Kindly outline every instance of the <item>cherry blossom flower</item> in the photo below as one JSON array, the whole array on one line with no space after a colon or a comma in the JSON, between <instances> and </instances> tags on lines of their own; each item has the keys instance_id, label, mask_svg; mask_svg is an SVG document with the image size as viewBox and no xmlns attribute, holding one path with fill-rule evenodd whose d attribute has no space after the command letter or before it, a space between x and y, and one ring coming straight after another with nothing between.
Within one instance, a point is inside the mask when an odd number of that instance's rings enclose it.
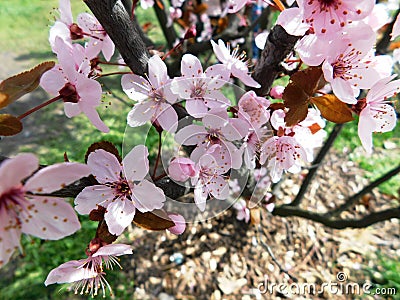
<instances>
[{"instance_id":1,"label":"cherry blossom flower","mask_svg":"<svg viewBox=\"0 0 400 300\"><path fill-rule=\"evenodd\" d=\"M229 195L229 185L223 174L227 172L228 168L224 164L224 159L222 159L220 155L214 153L210 151L201 157L196 165L197 172L195 176L191 178L191 182L194 187L194 199L197 206L201 211L204 211L206 206L206 201L209 195L221 200L227 199ZM218 149L218 145L213 148ZM213 153L213 155L209 154Z\"/></svg>"},{"instance_id":2,"label":"cherry blossom flower","mask_svg":"<svg viewBox=\"0 0 400 300\"><path fill-rule=\"evenodd\" d=\"M248 86L258 88L260 87L260 84L253 79L250 75L248 64L244 60L246 57L245 52L239 53L239 48L237 47L231 52L229 44L226 47L222 40L218 40L218 44L211 40L212 47L214 52L218 59L227 69L233 76L239 79Z\"/></svg>"},{"instance_id":3,"label":"cherry blossom flower","mask_svg":"<svg viewBox=\"0 0 400 300\"><path fill-rule=\"evenodd\" d=\"M72 283L71 289L74 290L75 294L89 294L93 297L97 295L100 289L104 298L106 294L106 290L107 288L112 295L112 291L111 287L105 278L104 265L106 269L112 269L115 264L122 268L119 263L117 257L119 256L133 253L131 246L123 244L115 244L103 245L99 244L92 251L88 250L87 253L88 257L84 259L70 261L62 264L56 268L50 271L45 282L46 286L56 283L60 284L65 283Z\"/></svg>"},{"instance_id":4,"label":"cherry blossom flower","mask_svg":"<svg viewBox=\"0 0 400 300\"><path fill-rule=\"evenodd\" d=\"M144 145L139 145L135 147L126 155L121 164L114 155L102 149L99 149L89 154L87 163L96 179L101 184L92 186L85 187L75 200L75 209L81 214L88 214L99 205L107 209L104 217L111 234L120 235L123 231L132 221L135 215L136 209L142 212L146 212L162 208L165 200L165 196L162 190L149 181L144 179L149 170L148 151Z\"/></svg>"},{"instance_id":5,"label":"cherry blossom flower","mask_svg":"<svg viewBox=\"0 0 400 300\"><path fill-rule=\"evenodd\" d=\"M40 163L34 154L26 153L4 161L0 166L0 267L6 264L15 250L21 248L20 241L21 233L33 235L43 239L57 240L74 233L80 228L80 223L72 207L63 199L44 195L61 189L77 180L90 174L89 168L85 165L77 163L60 163L41 169L28 179L28 177L38 169ZM20 182L27 178L25 183Z\"/></svg>"},{"instance_id":6,"label":"cherry blossom flower","mask_svg":"<svg viewBox=\"0 0 400 300\"><path fill-rule=\"evenodd\" d=\"M181 129L175 136L175 140L181 145L198 145L192 152L190 157L193 161L197 162L202 155L206 153L209 149L215 145L222 146L219 148L228 165L236 169L240 168L242 163L241 153L232 142L241 139L247 135L249 127L246 121L236 118L228 118L228 113L224 110L211 110L202 120L204 126L198 125L189 125Z\"/></svg>"},{"instance_id":7,"label":"cherry blossom flower","mask_svg":"<svg viewBox=\"0 0 400 300\"><path fill-rule=\"evenodd\" d=\"M293 35L300 36L304 34L308 29L305 25L309 25L315 34L329 38L330 35L334 34L355 21L362 20L370 14L375 4L375 0L361 0L357 1L349 0L312 0L308 1L302 0L297 0L299 8L292 8L284 10L279 17L277 23L283 26L288 33Z\"/></svg>"},{"instance_id":8,"label":"cherry blossom flower","mask_svg":"<svg viewBox=\"0 0 400 300\"><path fill-rule=\"evenodd\" d=\"M272 113L270 123L277 131L277 135L269 138L262 143L260 151L260 162L262 166L268 161L267 167L270 172L271 181L275 183L279 181L284 171L288 171L292 173L298 173L301 169L302 162L307 160L307 156L306 152L299 142L296 141L295 132L290 128L285 127L285 123L284 120L285 114L283 110L277 110Z\"/></svg>"},{"instance_id":9,"label":"cherry blossom flower","mask_svg":"<svg viewBox=\"0 0 400 300\"><path fill-rule=\"evenodd\" d=\"M236 215L237 220L241 221L242 220L246 222L247 224L250 220L250 210L247 208L246 201L242 199L239 199L233 206L233 207L236 211L237 214Z\"/></svg>"},{"instance_id":10,"label":"cherry blossom flower","mask_svg":"<svg viewBox=\"0 0 400 300\"><path fill-rule=\"evenodd\" d=\"M204 73L201 63L198 58L190 54L186 54L182 57L181 68L182 77L174 78L171 84L171 90L180 97L186 100L185 108L189 114L196 118L201 118L206 114L209 108L224 108L230 105L230 100L226 98L220 90L223 85L229 80L229 72L221 65L214 65L207 68Z\"/></svg>"},{"instance_id":11,"label":"cherry blossom flower","mask_svg":"<svg viewBox=\"0 0 400 300\"><path fill-rule=\"evenodd\" d=\"M389 104L389 98L397 94L400 89L400 80L390 81L397 76L395 75L383 79L374 84L368 93L365 99L361 99L354 107L359 114L358 134L363 146L367 153L372 153L372 132L387 132L393 130L396 125L397 118L396 117L396 113L394 107Z\"/></svg>"},{"instance_id":12,"label":"cherry blossom flower","mask_svg":"<svg viewBox=\"0 0 400 300\"><path fill-rule=\"evenodd\" d=\"M356 96L358 96L360 89L365 89L369 88L381 77L373 66L374 57L371 52L375 39L375 34L369 26L369 31L365 26L361 32L355 31L357 27L353 27L350 34L343 36L343 40L330 44L330 48L322 66L323 73L326 80L332 85L332 89L335 95L342 101L346 103L352 104L356 103Z\"/></svg>"},{"instance_id":13,"label":"cherry blossom flower","mask_svg":"<svg viewBox=\"0 0 400 300\"><path fill-rule=\"evenodd\" d=\"M102 95L102 89L100 83L93 79L87 77L87 73L90 69L86 59L79 66L71 62L76 62L75 52L62 40L59 37L56 42L57 54L59 64L52 69L46 72L42 77L40 83L41 87L50 94L61 96L64 103L64 109L66 116L70 118L76 116L82 112L86 115L95 127L101 131L108 133L109 129L100 118L95 108L99 105Z\"/></svg>"},{"instance_id":14,"label":"cherry blossom flower","mask_svg":"<svg viewBox=\"0 0 400 300\"><path fill-rule=\"evenodd\" d=\"M239 108L238 113L238 118L244 120L248 122L251 128L259 128L263 125L269 120L270 114L268 108L270 105L270 101L263 97L258 97L254 91L249 91L244 94L239 100L238 105Z\"/></svg>"},{"instance_id":15,"label":"cherry blossom flower","mask_svg":"<svg viewBox=\"0 0 400 300\"><path fill-rule=\"evenodd\" d=\"M133 74L124 75L121 82L123 90L127 94L129 98L138 102L129 113L127 118L128 124L132 127L137 127L142 125L149 121L153 122L157 121L162 128L170 132L175 132L178 124L178 117L171 104L175 103L177 96L171 90L170 84L171 80L168 75L166 66L159 56L156 55L151 57L148 63L149 75L147 80L140 76Z\"/></svg>"},{"instance_id":16,"label":"cherry blossom flower","mask_svg":"<svg viewBox=\"0 0 400 300\"><path fill-rule=\"evenodd\" d=\"M89 42L86 46L87 50L86 51L87 55L92 59L98 55L98 53L102 52L106 60L109 61L114 53L115 49L115 46L111 39L104 29L95 17L87 13L82 13L78 15L77 20L78 24L85 34L89 38Z\"/></svg>"},{"instance_id":17,"label":"cherry blossom flower","mask_svg":"<svg viewBox=\"0 0 400 300\"><path fill-rule=\"evenodd\" d=\"M74 40L82 39L84 36L82 30L77 23L73 22L70 0L59 0L59 9L60 17L50 29L49 40L52 49L54 48L56 39L58 37L62 38L66 43L70 43Z\"/></svg>"}]
</instances>

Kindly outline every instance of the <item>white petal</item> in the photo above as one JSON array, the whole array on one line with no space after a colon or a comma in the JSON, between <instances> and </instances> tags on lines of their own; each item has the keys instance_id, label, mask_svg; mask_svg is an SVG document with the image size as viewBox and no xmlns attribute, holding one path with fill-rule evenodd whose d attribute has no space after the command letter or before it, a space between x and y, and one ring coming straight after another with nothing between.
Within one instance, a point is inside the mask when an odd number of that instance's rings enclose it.
<instances>
[{"instance_id":1,"label":"white petal","mask_svg":"<svg viewBox=\"0 0 400 300\"><path fill-rule=\"evenodd\" d=\"M121 165L115 155L102 149L98 149L90 153L88 157L87 164L90 168L94 176L99 183L105 183L118 181L120 178L120 173L122 169Z\"/></svg>"},{"instance_id":2,"label":"white petal","mask_svg":"<svg viewBox=\"0 0 400 300\"><path fill-rule=\"evenodd\" d=\"M183 145L195 145L204 141L206 135L208 134L204 127L199 125L188 125L179 131L175 136L175 140L178 144Z\"/></svg>"},{"instance_id":3,"label":"white petal","mask_svg":"<svg viewBox=\"0 0 400 300\"><path fill-rule=\"evenodd\" d=\"M92 255L93 257L100 256L111 256L109 255L118 256L127 254L131 254L133 253L132 248L130 245L122 244L109 244L111 245L106 245L101 247L97 252Z\"/></svg>"},{"instance_id":4,"label":"white petal","mask_svg":"<svg viewBox=\"0 0 400 300\"><path fill-rule=\"evenodd\" d=\"M132 193L134 204L137 209L142 212L146 212L151 211L155 209L160 209L164 206L165 196L162 190L154 185L154 184L146 180L143 180L138 184L133 187Z\"/></svg>"},{"instance_id":5,"label":"white petal","mask_svg":"<svg viewBox=\"0 0 400 300\"><path fill-rule=\"evenodd\" d=\"M0 168L0 179L1 177L0 186L0 194L12 187L21 185L21 181L33 173L39 166L39 162L37 157L33 154L29 153L20 154L12 158L6 160L1 163Z\"/></svg>"},{"instance_id":6,"label":"white petal","mask_svg":"<svg viewBox=\"0 0 400 300\"><path fill-rule=\"evenodd\" d=\"M134 127L142 126L143 125L147 122L151 120L155 112L154 102L150 100L141 102L135 104L131 111L128 113L127 120L129 126Z\"/></svg>"},{"instance_id":7,"label":"white petal","mask_svg":"<svg viewBox=\"0 0 400 300\"><path fill-rule=\"evenodd\" d=\"M181 73L183 77L191 78L196 77L201 77L203 73L203 69L200 60L195 56L191 54L186 54L182 57L181 66Z\"/></svg>"},{"instance_id":8,"label":"white petal","mask_svg":"<svg viewBox=\"0 0 400 300\"><path fill-rule=\"evenodd\" d=\"M8 262L14 251L20 248L20 241L21 231L18 225L16 216L12 216L8 214L6 209L3 206L0 210L0 268Z\"/></svg>"},{"instance_id":9,"label":"white petal","mask_svg":"<svg viewBox=\"0 0 400 300\"><path fill-rule=\"evenodd\" d=\"M107 186L103 185L96 185L90 186L84 188L77 196L74 201L75 205L75 209L79 214L84 215L89 214L92 210L96 209L98 205L102 206L106 208L108 205L116 196L113 189Z\"/></svg>"},{"instance_id":10,"label":"white petal","mask_svg":"<svg viewBox=\"0 0 400 300\"><path fill-rule=\"evenodd\" d=\"M128 226L129 226L133 219L135 214L135 207L131 201L125 198L119 198L115 200L115 201L108 205L107 210L104 217L108 227L110 234L120 235L124 230Z\"/></svg>"},{"instance_id":11,"label":"white petal","mask_svg":"<svg viewBox=\"0 0 400 300\"><path fill-rule=\"evenodd\" d=\"M30 234L43 239L47 239L56 240L72 234L80 229L80 223L75 212L70 204L63 199L43 196L32 196L32 198L27 200L29 203L21 213L20 217L22 224L22 232L26 234Z\"/></svg>"},{"instance_id":12,"label":"white petal","mask_svg":"<svg viewBox=\"0 0 400 300\"><path fill-rule=\"evenodd\" d=\"M123 165L123 171L126 178L131 181L139 181L143 179L147 175L149 170L148 151L145 145L141 145L136 146L124 157L122 165Z\"/></svg>"},{"instance_id":13,"label":"white petal","mask_svg":"<svg viewBox=\"0 0 400 300\"><path fill-rule=\"evenodd\" d=\"M40 170L27 180L25 184L25 189L33 193L51 193L55 191L59 190L81 178L88 176L91 172L89 167L86 165L78 163L59 163L47 167Z\"/></svg>"}]
</instances>

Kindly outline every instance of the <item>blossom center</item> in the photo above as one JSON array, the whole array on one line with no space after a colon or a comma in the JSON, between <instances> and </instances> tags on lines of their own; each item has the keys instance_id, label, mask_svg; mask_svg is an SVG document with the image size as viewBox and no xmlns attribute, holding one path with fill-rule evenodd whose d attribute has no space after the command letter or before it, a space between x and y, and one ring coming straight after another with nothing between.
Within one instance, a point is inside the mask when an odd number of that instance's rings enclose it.
<instances>
[{"instance_id":1,"label":"blossom center","mask_svg":"<svg viewBox=\"0 0 400 300\"><path fill-rule=\"evenodd\" d=\"M120 197L127 197L131 195L131 189L129 184L127 180L126 179L122 179L119 181L115 182L111 184L111 186L116 192L119 198Z\"/></svg>"},{"instance_id":2,"label":"blossom center","mask_svg":"<svg viewBox=\"0 0 400 300\"><path fill-rule=\"evenodd\" d=\"M59 92L60 96L62 96L64 102L67 102L78 103L79 99L79 96L74 85L68 82L65 85Z\"/></svg>"}]
</instances>

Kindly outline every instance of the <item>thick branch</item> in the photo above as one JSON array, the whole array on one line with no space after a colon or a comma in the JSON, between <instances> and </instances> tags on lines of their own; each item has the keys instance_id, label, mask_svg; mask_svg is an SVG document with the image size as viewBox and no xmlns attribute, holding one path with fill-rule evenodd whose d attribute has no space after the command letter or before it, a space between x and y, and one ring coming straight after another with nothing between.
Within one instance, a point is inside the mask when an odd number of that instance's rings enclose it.
<instances>
[{"instance_id":1,"label":"thick branch","mask_svg":"<svg viewBox=\"0 0 400 300\"><path fill-rule=\"evenodd\" d=\"M131 21L130 14L125 8L121 0L84 0L87 5L109 35L113 41L125 62L135 74L143 75L147 69L147 63L150 55L142 38L141 37L139 26L136 21Z\"/></svg>"},{"instance_id":2,"label":"thick branch","mask_svg":"<svg viewBox=\"0 0 400 300\"><path fill-rule=\"evenodd\" d=\"M320 223L328 227L336 229L355 228L364 228L376 223L394 218L400 219L400 207L389 209L383 211L377 212L372 213L368 215L358 219L332 219L327 217L323 214L320 214L300 209L296 207L284 205L276 207L272 213L274 215L285 217L294 216L300 217Z\"/></svg>"},{"instance_id":3,"label":"thick branch","mask_svg":"<svg viewBox=\"0 0 400 300\"><path fill-rule=\"evenodd\" d=\"M267 95L271 87L273 82L282 70L281 63L293 50L295 43L302 37L289 35L280 25L276 25L271 31L267 39L266 45L254 70L253 77L255 80L261 84L261 88L255 90L258 95L263 96Z\"/></svg>"}]
</instances>

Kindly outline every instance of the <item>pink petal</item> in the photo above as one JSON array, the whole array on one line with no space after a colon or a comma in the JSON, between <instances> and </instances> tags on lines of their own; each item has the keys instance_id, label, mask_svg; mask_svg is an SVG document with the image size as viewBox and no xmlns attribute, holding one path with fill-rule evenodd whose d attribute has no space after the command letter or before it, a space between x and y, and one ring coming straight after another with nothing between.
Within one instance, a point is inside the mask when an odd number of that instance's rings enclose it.
<instances>
[{"instance_id":1,"label":"pink petal","mask_svg":"<svg viewBox=\"0 0 400 300\"><path fill-rule=\"evenodd\" d=\"M0 168L0 176L1 180L0 185L0 195L4 192L13 187L17 187L21 185L21 181L33 173L39 166L39 162L37 157L33 154L29 153L20 154L12 158L8 159L1 163Z\"/></svg>"},{"instance_id":2,"label":"pink petal","mask_svg":"<svg viewBox=\"0 0 400 300\"><path fill-rule=\"evenodd\" d=\"M40 170L27 180L25 184L25 189L30 192L35 193L51 193L61 189L68 185L69 185L83 177L89 176L91 172L89 167L86 165L78 163L59 163L47 167Z\"/></svg>"},{"instance_id":3,"label":"pink petal","mask_svg":"<svg viewBox=\"0 0 400 300\"><path fill-rule=\"evenodd\" d=\"M130 225L134 217L135 213L135 207L133 203L129 200L125 198L118 198L112 202L108 205L107 210L104 216L110 233L112 234L119 235L123 232L126 227Z\"/></svg>"},{"instance_id":4,"label":"pink petal","mask_svg":"<svg viewBox=\"0 0 400 300\"><path fill-rule=\"evenodd\" d=\"M103 256L119 256L133 253L132 248L130 245L122 244L111 244L103 246L92 255L92 257Z\"/></svg>"},{"instance_id":5,"label":"pink petal","mask_svg":"<svg viewBox=\"0 0 400 300\"><path fill-rule=\"evenodd\" d=\"M147 80L140 76L133 74L127 74L122 76L121 83L122 87L124 91L128 96L131 99L135 101L142 101L148 98L149 93L151 88Z\"/></svg>"},{"instance_id":6,"label":"pink petal","mask_svg":"<svg viewBox=\"0 0 400 300\"><path fill-rule=\"evenodd\" d=\"M115 51L115 46L113 42L109 36L107 35L104 39L102 45L102 50L101 50L106 61L110 61L111 58Z\"/></svg>"},{"instance_id":7,"label":"pink petal","mask_svg":"<svg viewBox=\"0 0 400 300\"><path fill-rule=\"evenodd\" d=\"M88 259L84 259L80 260L76 260L67 262L62 264L56 268L50 271L44 283L47 286L51 284L57 283L61 284L62 283L70 283L79 281L85 279L93 278L99 275L98 273L88 268L82 268L88 261Z\"/></svg>"},{"instance_id":8,"label":"pink petal","mask_svg":"<svg viewBox=\"0 0 400 300\"><path fill-rule=\"evenodd\" d=\"M387 132L391 131L395 128L397 120L395 109L391 105L387 104L383 103L385 104L376 104L372 106L371 107L371 113L376 125L375 126L374 132Z\"/></svg>"},{"instance_id":9,"label":"pink petal","mask_svg":"<svg viewBox=\"0 0 400 300\"><path fill-rule=\"evenodd\" d=\"M86 105L83 103L77 103L79 104L82 111L88 118L93 125L99 130L105 133L108 133L110 130L101 119L98 113L94 107L90 105Z\"/></svg>"},{"instance_id":10,"label":"pink petal","mask_svg":"<svg viewBox=\"0 0 400 300\"><path fill-rule=\"evenodd\" d=\"M375 122L373 118L370 110L368 106L366 108L362 110L359 117L358 130L358 134L361 142L363 146L367 153L371 154L372 152L372 133L375 129Z\"/></svg>"},{"instance_id":11,"label":"pink petal","mask_svg":"<svg viewBox=\"0 0 400 300\"><path fill-rule=\"evenodd\" d=\"M80 114L81 112L80 105L79 107L78 103L66 102L64 104L64 112L67 117L70 118L74 117Z\"/></svg>"},{"instance_id":12,"label":"pink petal","mask_svg":"<svg viewBox=\"0 0 400 300\"><path fill-rule=\"evenodd\" d=\"M40 196L32 196L32 198L27 200L29 203L21 213L20 217L22 224L22 232L26 234L30 234L43 239L47 239L56 240L72 234L81 228L80 223L71 205L64 200L65 199Z\"/></svg>"},{"instance_id":13,"label":"pink petal","mask_svg":"<svg viewBox=\"0 0 400 300\"><path fill-rule=\"evenodd\" d=\"M218 41L218 46L212 39L211 41L212 47L215 54L219 61L223 62L221 63L226 63L230 58L230 50L225 46L224 42L220 39Z\"/></svg>"},{"instance_id":14,"label":"pink petal","mask_svg":"<svg viewBox=\"0 0 400 300\"><path fill-rule=\"evenodd\" d=\"M56 48L55 41L57 37L59 37L68 43L71 43L70 31L69 26L68 27L65 23L58 21L56 21L54 25L50 28L49 37L49 42L54 53L55 52L56 54Z\"/></svg>"},{"instance_id":15,"label":"pink petal","mask_svg":"<svg viewBox=\"0 0 400 300\"><path fill-rule=\"evenodd\" d=\"M60 0L59 2L60 20L61 21L67 25L71 25L73 22L73 20L71 6L70 0Z\"/></svg>"},{"instance_id":16,"label":"pink petal","mask_svg":"<svg viewBox=\"0 0 400 300\"><path fill-rule=\"evenodd\" d=\"M206 202L208 194L206 189L204 188L206 187L201 184L201 182L200 180L198 186L197 184L194 190L194 200L196 205L199 209L200 211L204 212L206 207Z\"/></svg>"},{"instance_id":17,"label":"pink petal","mask_svg":"<svg viewBox=\"0 0 400 300\"><path fill-rule=\"evenodd\" d=\"M211 194L217 199L224 200L228 198L229 194L229 185L227 181L222 177L220 176L216 176L218 177L214 177L207 185L207 188L210 193Z\"/></svg>"},{"instance_id":18,"label":"pink petal","mask_svg":"<svg viewBox=\"0 0 400 300\"><path fill-rule=\"evenodd\" d=\"M195 145L202 142L208 133L203 126L197 125L188 125L175 134L175 140L178 144L183 145Z\"/></svg>"},{"instance_id":19,"label":"pink petal","mask_svg":"<svg viewBox=\"0 0 400 300\"><path fill-rule=\"evenodd\" d=\"M79 100L86 103L86 105L97 106L101 103L100 102L102 95L102 90L101 86L99 82L93 79L89 78L82 74L78 74L77 77L76 89L81 99Z\"/></svg>"},{"instance_id":20,"label":"pink petal","mask_svg":"<svg viewBox=\"0 0 400 300\"><path fill-rule=\"evenodd\" d=\"M191 54L186 54L182 57L181 66L181 73L183 77L191 78L194 77L201 77L203 73L203 69L201 63L197 57Z\"/></svg>"},{"instance_id":21,"label":"pink petal","mask_svg":"<svg viewBox=\"0 0 400 300\"><path fill-rule=\"evenodd\" d=\"M225 138L229 141L239 140L246 136L249 130L249 126L247 122L243 120L236 118L232 118L226 126L222 128L222 132Z\"/></svg>"},{"instance_id":22,"label":"pink petal","mask_svg":"<svg viewBox=\"0 0 400 300\"><path fill-rule=\"evenodd\" d=\"M277 20L277 24L282 26L288 34L296 36L300 36L304 35L309 28L310 26L305 22L303 22L303 13L302 9L298 8L288 8L290 9L286 9L280 13Z\"/></svg>"},{"instance_id":23,"label":"pink petal","mask_svg":"<svg viewBox=\"0 0 400 300\"><path fill-rule=\"evenodd\" d=\"M168 217L175 223L175 226L168 228L167 230L176 235L180 235L181 234L185 231L186 227L186 223L184 217L181 215L173 213L168 213Z\"/></svg>"},{"instance_id":24,"label":"pink petal","mask_svg":"<svg viewBox=\"0 0 400 300\"><path fill-rule=\"evenodd\" d=\"M16 215L12 217L12 215L7 213L7 211L3 206L0 210L0 268L7 264L12 255L14 251L21 247L20 242L21 231L19 226L17 223L17 217Z\"/></svg>"},{"instance_id":25,"label":"pink petal","mask_svg":"<svg viewBox=\"0 0 400 300\"><path fill-rule=\"evenodd\" d=\"M163 191L152 183L147 180L142 180L139 184L135 184L133 188L132 193L134 204L137 209L142 212L146 212L151 211L155 209L161 209L163 206L166 199Z\"/></svg>"},{"instance_id":26,"label":"pink petal","mask_svg":"<svg viewBox=\"0 0 400 300\"><path fill-rule=\"evenodd\" d=\"M242 64L235 63L232 67L232 75L235 77L239 78L244 84L248 86L258 88L262 86L249 75L249 71L247 67L247 66L244 65L244 61L242 66Z\"/></svg>"},{"instance_id":27,"label":"pink petal","mask_svg":"<svg viewBox=\"0 0 400 300\"><path fill-rule=\"evenodd\" d=\"M173 134L176 130L178 125L178 116L176 112L173 107L169 104L165 103L160 103L160 104L155 117L154 117L158 122L163 129Z\"/></svg>"},{"instance_id":28,"label":"pink petal","mask_svg":"<svg viewBox=\"0 0 400 300\"><path fill-rule=\"evenodd\" d=\"M155 111L154 102L152 101L143 101L145 102L140 102L135 104L131 111L128 113L127 120L129 126L134 127L142 126L143 125L147 122L151 120L153 116Z\"/></svg>"},{"instance_id":29,"label":"pink petal","mask_svg":"<svg viewBox=\"0 0 400 300\"><path fill-rule=\"evenodd\" d=\"M188 99L186 102L185 107L188 113L192 116L196 118L201 118L205 116L208 111L208 109L203 99L195 98L193 99Z\"/></svg>"},{"instance_id":30,"label":"pink petal","mask_svg":"<svg viewBox=\"0 0 400 300\"><path fill-rule=\"evenodd\" d=\"M79 214L84 215L89 214L92 210L97 209L97 206L101 206L107 208L108 204L116 197L116 195L113 189L107 186L103 185L95 185L93 186L89 186L84 188L77 196L74 201L75 205L75 209Z\"/></svg>"},{"instance_id":31,"label":"pink petal","mask_svg":"<svg viewBox=\"0 0 400 300\"><path fill-rule=\"evenodd\" d=\"M87 164L90 168L94 176L99 183L106 184L104 183L119 181L120 177L120 173L122 169L121 165L115 155L102 149L98 149L90 153L88 157Z\"/></svg>"},{"instance_id":32,"label":"pink petal","mask_svg":"<svg viewBox=\"0 0 400 300\"><path fill-rule=\"evenodd\" d=\"M217 64L211 66L206 69L205 73L206 77L211 79L211 80L208 84L210 88L221 88L224 84L229 83L230 75L230 71L225 65L221 64Z\"/></svg>"},{"instance_id":33,"label":"pink petal","mask_svg":"<svg viewBox=\"0 0 400 300\"><path fill-rule=\"evenodd\" d=\"M166 84L169 78L168 77L167 68L165 64L158 55L155 55L150 58L148 63L149 73L149 79L153 87L157 88L161 87Z\"/></svg>"},{"instance_id":34,"label":"pink petal","mask_svg":"<svg viewBox=\"0 0 400 300\"><path fill-rule=\"evenodd\" d=\"M40 80L40 85L44 90L50 94L54 95L58 95L60 90L64 87L67 82L66 77L65 79L63 72L60 70L61 66L57 64L54 68L48 71L44 74L43 75Z\"/></svg>"},{"instance_id":35,"label":"pink petal","mask_svg":"<svg viewBox=\"0 0 400 300\"><path fill-rule=\"evenodd\" d=\"M350 83L347 81L338 77L331 82L332 89L335 96L339 98L342 102L349 104L353 104L357 103L357 100L354 95L354 91Z\"/></svg>"},{"instance_id":36,"label":"pink petal","mask_svg":"<svg viewBox=\"0 0 400 300\"><path fill-rule=\"evenodd\" d=\"M138 145L133 148L124 158L122 163L123 167L123 171L126 179L133 181L141 181L148 174L149 170L148 151L145 145Z\"/></svg>"}]
</instances>

